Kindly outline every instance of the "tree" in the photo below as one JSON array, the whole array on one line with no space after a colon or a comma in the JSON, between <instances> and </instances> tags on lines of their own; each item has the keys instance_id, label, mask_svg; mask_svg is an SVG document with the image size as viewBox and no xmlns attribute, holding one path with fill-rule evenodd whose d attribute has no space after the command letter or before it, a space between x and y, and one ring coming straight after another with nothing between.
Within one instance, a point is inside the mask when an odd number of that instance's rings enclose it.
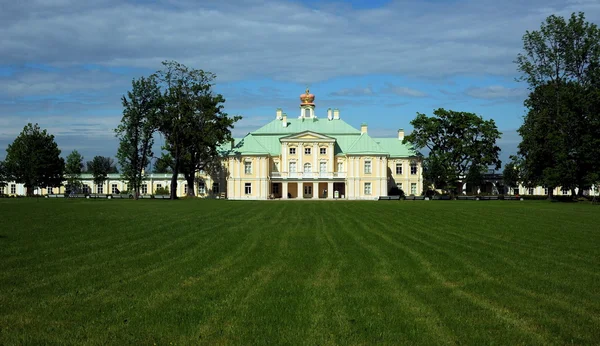
<instances>
[{"instance_id":1,"label":"tree","mask_svg":"<svg viewBox=\"0 0 600 346\"><path fill-rule=\"evenodd\" d=\"M429 148L429 156L424 159L424 165L427 176L426 180L433 182L436 187L453 193L458 183L475 178L475 172L485 171L489 166L494 166L498 170L502 164L499 158L500 148L496 145L496 141L501 135L493 120L485 120L473 113L452 111L440 108L434 111L434 116L428 117L424 114L418 113L416 118L411 123L415 130L404 139L403 143L411 143L416 149Z\"/></svg>"},{"instance_id":2,"label":"tree","mask_svg":"<svg viewBox=\"0 0 600 346\"><path fill-rule=\"evenodd\" d=\"M135 198L138 198L139 192L144 176L144 168L148 166L149 161L152 156L153 134L156 129L156 119L160 109L161 98L161 94L155 78L151 77L147 78L142 77L137 80L132 80L132 90L128 92L127 96L122 96L122 102L124 109L121 124L115 129L116 135L119 139L119 145L117 156L120 165L122 169L122 175L124 179L128 181L130 188L134 193Z\"/></svg>"},{"instance_id":3,"label":"tree","mask_svg":"<svg viewBox=\"0 0 600 346\"><path fill-rule=\"evenodd\" d=\"M585 22L584 13L572 14L568 20L554 15L547 17L538 31L527 31L523 38L523 52L518 55L515 61L522 75L518 80L527 82L531 92L525 104L529 110L519 131L523 140L519 147L519 154L523 160L522 173L524 178L532 183L544 184L550 191L557 186L573 189L578 186L580 193L592 183L595 172L599 170L600 155L599 146L598 110L598 100L597 93L600 77L600 31L596 25Z\"/></svg>"},{"instance_id":4,"label":"tree","mask_svg":"<svg viewBox=\"0 0 600 346\"><path fill-rule=\"evenodd\" d=\"M7 173L5 163L2 161L0 161L0 187L2 187L6 186L9 180L10 180Z\"/></svg>"},{"instance_id":5,"label":"tree","mask_svg":"<svg viewBox=\"0 0 600 346\"><path fill-rule=\"evenodd\" d=\"M73 150L67 157L65 169L65 177L67 181L67 185L72 189L78 190L81 185L80 176L83 170L84 165L83 162L83 157L77 150Z\"/></svg>"},{"instance_id":6,"label":"tree","mask_svg":"<svg viewBox=\"0 0 600 346\"><path fill-rule=\"evenodd\" d=\"M6 174L17 183L25 184L27 196L32 196L33 192L36 187L45 186L56 187L60 186L63 180L63 173L65 164L64 160L60 156L61 152L52 135L45 130L41 130L38 124L32 125L30 122L16 138L13 143L8 146L5 161L5 166Z\"/></svg>"},{"instance_id":7,"label":"tree","mask_svg":"<svg viewBox=\"0 0 600 346\"><path fill-rule=\"evenodd\" d=\"M188 183L188 195L194 195L194 187L195 173L199 170L208 168L207 165L218 157L217 148L222 143L231 140L231 130L234 124L240 117L230 117L222 111L225 100L220 94L214 95L212 91L213 82L216 76L210 72L196 69L191 69L182 64L172 61L163 61L164 69L154 74L163 85L161 112L157 121L157 128L164 135L166 144L165 148L172 158L171 200L176 198L178 173L183 173Z\"/></svg>"},{"instance_id":8,"label":"tree","mask_svg":"<svg viewBox=\"0 0 600 346\"><path fill-rule=\"evenodd\" d=\"M520 180L521 180L516 157L511 157L512 161L506 164L502 176L504 185L510 188L514 188L518 186Z\"/></svg>"},{"instance_id":9,"label":"tree","mask_svg":"<svg viewBox=\"0 0 600 346\"><path fill-rule=\"evenodd\" d=\"M113 173L118 173L113 159L108 157L100 156L95 156L92 161L88 161L87 166L88 172L92 173L94 184L98 185L103 184L103 182L107 180L108 174Z\"/></svg>"},{"instance_id":10,"label":"tree","mask_svg":"<svg viewBox=\"0 0 600 346\"><path fill-rule=\"evenodd\" d=\"M161 157L157 158L154 164L153 171L153 173L172 173L173 171L171 167L173 166L173 161L172 157L168 154L162 153Z\"/></svg>"}]
</instances>

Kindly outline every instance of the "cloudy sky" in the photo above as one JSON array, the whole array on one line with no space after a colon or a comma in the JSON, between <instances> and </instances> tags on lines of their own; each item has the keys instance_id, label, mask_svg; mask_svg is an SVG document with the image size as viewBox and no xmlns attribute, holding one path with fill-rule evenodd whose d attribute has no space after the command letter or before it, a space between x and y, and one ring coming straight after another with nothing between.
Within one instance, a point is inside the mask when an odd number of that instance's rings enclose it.
<instances>
[{"instance_id":1,"label":"cloudy sky","mask_svg":"<svg viewBox=\"0 0 600 346\"><path fill-rule=\"evenodd\" d=\"M217 75L216 90L225 96L227 113L244 116L234 130L234 136L242 136L273 119L278 106L294 117L298 111L299 97L307 85L316 96L317 116L325 117L328 106L339 108L341 117L355 127L367 121L371 136L394 137L398 128L411 129L410 122L417 112L429 114L438 107L473 112L495 120L504 135L500 143L504 159L514 152L519 141L515 131L520 126L524 112L523 101L527 93L526 84L515 82L518 73L513 61L522 48L522 37L526 30L536 30L549 14L568 16L573 12L584 11L588 21L600 23L600 2L596 0L466 0L366 0L362 1L272 0L201 0L128 1L116 0L82 1L78 0L3 0L0 15L0 160L5 156L5 148L28 122L36 122L53 133L64 155L76 148L89 160L95 155L115 156L117 144L113 130L121 119L120 97L130 89L132 78L150 74L160 68L162 60L176 60L191 67L211 71Z\"/></svg>"}]
</instances>

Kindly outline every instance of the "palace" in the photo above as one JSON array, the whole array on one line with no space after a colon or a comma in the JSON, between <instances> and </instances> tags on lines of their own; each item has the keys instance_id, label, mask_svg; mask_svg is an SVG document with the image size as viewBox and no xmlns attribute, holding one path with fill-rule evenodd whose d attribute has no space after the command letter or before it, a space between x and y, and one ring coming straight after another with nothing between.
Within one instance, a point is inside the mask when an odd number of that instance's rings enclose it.
<instances>
[{"instance_id":1,"label":"palace","mask_svg":"<svg viewBox=\"0 0 600 346\"><path fill-rule=\"evenodd\" d=\"M359 131L341 119L339 109L328 109L322 118L317 115L314 95L307 90L300 97L299 114L293 118L277 108L274 120L253 132L220 148L223 169L211 175L200 171L194 189L198 197L217 196L237 200L293 199L376 199L380 196L387 196L390 188L398 187L408 195L420 195L423 189L421 157L409 144L403 144L404 132L401 128L395 138L374 138L369 135L367 124L362 124ZM127 183L117 174L111 174L103 184L95 185L90 174L82 174L81 179L86 193L101 194L113 194L127 190ZM141 190L142 195L152 195L157 188L170 186L170 175L160 174L147 174ZM23 195L25 190L22 184L9 183L7 187L0 192L12 195ZM177 195L182 196L187 194L188 185L181 175L178 180ZM59 188L37 188L35 194L64 193L64 186Z\"/></svg>"},{"instance_id":2,"label":"palace","mask_svg":"<svg viewBox=\"0 0 600 346\"><path fill-rule=\"evenodd\" d=\"M399 130L396 138L373 138L368 133L367 124L362 124L359 131L341 119L339 109L328 109L326 117L318 117L315 108L315 96L307 90L300 96L299 115L293 118L277 108L275 119L264 126L236 141L235 145L227 153L227 199L307 198L314 199L376 199L380 196L387 196L390 187L397 186L408 194L419 195L422 191L422 177L421 156L408 144L403 144L404 130Z\"/></svg>"}]
</instances>

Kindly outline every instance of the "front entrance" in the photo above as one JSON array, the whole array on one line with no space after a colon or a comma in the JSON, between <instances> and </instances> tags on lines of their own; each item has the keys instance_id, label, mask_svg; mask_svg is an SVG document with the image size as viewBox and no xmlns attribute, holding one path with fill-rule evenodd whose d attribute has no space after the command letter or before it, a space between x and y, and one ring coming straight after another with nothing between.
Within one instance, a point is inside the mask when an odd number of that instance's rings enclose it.
<instances>
[{"instance_id":1,"label":"front entrance","mask_svg":"<svg viewBox=\"0 0 600 346\"><path fill-rule=\"evenodd\" d=\"M306 198L312 198L313 194L312 185L312 183L307 183L305 184L304 185L304 190L303 197Z\"/></svg>"}]
</instances>

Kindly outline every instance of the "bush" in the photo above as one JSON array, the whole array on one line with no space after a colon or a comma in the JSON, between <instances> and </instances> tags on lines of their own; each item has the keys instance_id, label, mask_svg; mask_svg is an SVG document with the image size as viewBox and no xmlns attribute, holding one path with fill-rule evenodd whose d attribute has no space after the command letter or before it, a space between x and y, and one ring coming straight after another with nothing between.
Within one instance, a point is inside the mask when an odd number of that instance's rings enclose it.
<instances>
[{"instance_id":1,"label":"bush","mask_svg":"<svg viewBox=\"0 0 600 346\"><path fill-rule=\"evenodd\" d=\"M168 195L170 194L169 189L168 187L159 187L161 188L157 188L154 194L155 195Z\"/></svg>"},{"instance_id":2,"label":"bush","mask_svg":"<svg viewBox=\"0 0 600 346\"><path fill-rule=\"evenodd\" d=\"M548 196L546 195L521 195L519 196L525 200L547 200L548 198Z\"/></svg>"}]
</instances>

